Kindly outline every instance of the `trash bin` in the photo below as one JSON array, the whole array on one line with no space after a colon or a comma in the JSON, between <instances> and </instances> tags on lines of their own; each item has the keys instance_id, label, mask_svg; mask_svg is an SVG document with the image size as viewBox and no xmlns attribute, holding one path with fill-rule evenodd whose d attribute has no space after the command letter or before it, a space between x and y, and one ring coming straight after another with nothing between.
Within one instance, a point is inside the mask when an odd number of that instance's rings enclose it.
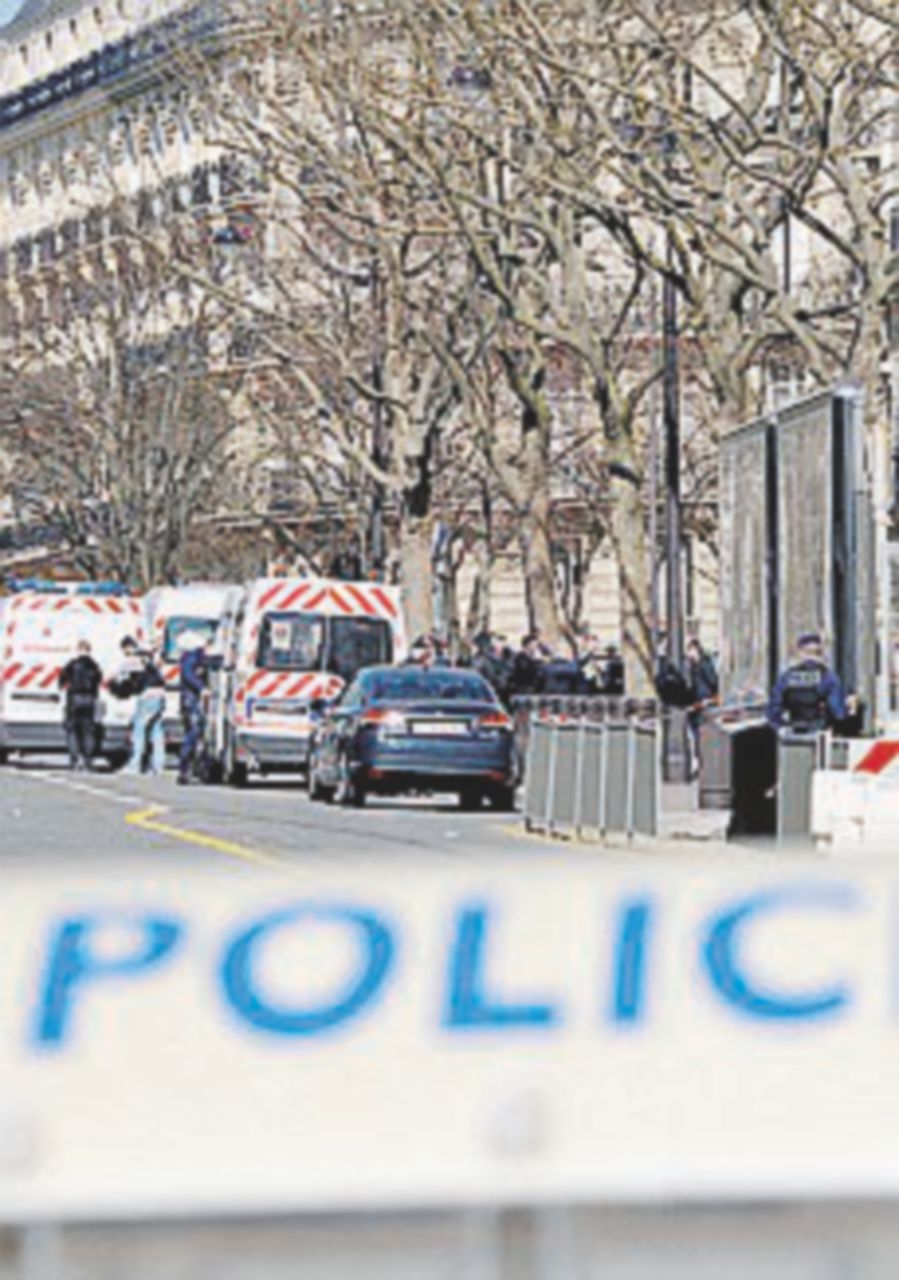
<instances>
[{"instance_id":1,"label":"trash bin","mask_svg":"<svg viewBox=\"0 0 899 1280\"><path fill-rule=\"evenodd\" d=\"M777 737L770 725L764 720L750 720L726 725L730 741L731 775L731 817L727 834L729 839L743 837L775 837L777 829L776 785L777 781Z\"/></svg>"},{"instance_id":2,"label":"trash bin","mask_svg":"<svg viewBox=\"0 0 899 1280\"><path fill-rule=\"evenodd\" d=\"M814 773L823 763L824 734L815 733L798 734L784 731L780 734L778 746L777 829L778 840L783 842L812 844L812 797Z\"/></svg>"},{"instance_id":3,"label":"trash bin","mask_svg":"<svg viewBox=\"0 0 899 1280\"><path fill-rule=\"evenodd\" d=\"M700 809L729 809L732 803L731 735L728 731L728 723L719 716L706 714L701 720L699 725L698 746L700 764L699 771L698 802Z\"/></svg>"}]
</instances>

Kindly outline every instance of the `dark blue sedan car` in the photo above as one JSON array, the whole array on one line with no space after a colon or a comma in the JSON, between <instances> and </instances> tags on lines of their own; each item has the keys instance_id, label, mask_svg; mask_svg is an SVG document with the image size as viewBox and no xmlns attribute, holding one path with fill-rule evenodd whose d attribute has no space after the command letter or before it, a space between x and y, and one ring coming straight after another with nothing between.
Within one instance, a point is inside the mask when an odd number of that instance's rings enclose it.
<instances>
[{"instance_id":1,"label":"dark blue sedan car","mask_svg":"<svg viewBox=\"0 0 899 1280\"><path fill-rule=\"evenodd\" d=\"M485 797L498 809L509 810L514 806L516 766L512 723L489 684L475 672L445 668L409 667L369 667L358 674L337 703L323 715L312 742L309 769L310 797L362 806L368 793L393 794L412 791L458 792L463 808L478 808Z\"/></svg>"}]
</instances>

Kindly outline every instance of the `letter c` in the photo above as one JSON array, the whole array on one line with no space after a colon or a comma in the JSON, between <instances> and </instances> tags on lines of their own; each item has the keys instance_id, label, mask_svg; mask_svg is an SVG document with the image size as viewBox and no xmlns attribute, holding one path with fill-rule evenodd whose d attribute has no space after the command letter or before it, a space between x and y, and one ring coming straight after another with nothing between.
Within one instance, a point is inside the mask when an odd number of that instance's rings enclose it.
<instances>
[{"instance_id":1,"label":"letter c","mask_svg":"<svg viewBox=\"0 0 899 1280\"><path fill-rule=\"evenodd\" d=\"M775 890L752 897L713 919L702 949L703 959L714 990L725 1002L744 1015L758 1019L788 1021L823 1019L837 1015L850 1003L851 993L846 984L838 982L829 987L801 990L765 990L753 981L739 960L739 951L749 925L760 917L775 911L796 908L801 910L850 911L858 905L856 895L846 886L820 886Z\"/></svg>"}]
</instances>

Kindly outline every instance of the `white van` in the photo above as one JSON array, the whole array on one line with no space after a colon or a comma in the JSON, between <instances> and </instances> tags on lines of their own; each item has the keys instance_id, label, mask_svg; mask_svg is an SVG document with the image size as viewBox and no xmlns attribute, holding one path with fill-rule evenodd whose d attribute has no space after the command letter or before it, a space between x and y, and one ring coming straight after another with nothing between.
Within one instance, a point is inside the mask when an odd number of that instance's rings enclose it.
<instances>
[{"instance_id":1,"label":"white van","mask_svg":"<svg viewBox=\"0 0 899 1280\"><path fill-rule=\"evenodd\" d=\"M180 660L183 649L182 640L200 636L211 641L212 653L218 653L244 598L244 587L229 584L201 582L175 586L153 588L145 597L148 633L166 683L165 727L167 740L171 743L179 742L183 734L180 713Z\"/></svg>"},{"instance_id":2,"label":"white van","mask_svg":"<svg viewBox=\"0 0 899 1280\"><path fill-rule=\"evenodd\" d=\"M400 661L406 656L407 643L398 588L378 584L310 577L306 578L264 578L248 584L241 606L225 634L225 668L218 684L210 722L210 746L226 779L240 786L252 772L306 770L314 718L313 701L333 700L362 667Z\"/></svg>"},{"instance_id":3,"label":"white van","mask_svg":"<svg viewBox=\"0 0 899 1280\"><path fill-rule=\"evenodd\" d=\"M61 669L75 655L79 640L87 640L105 678L98 704L98 753L115 760L127 752L133 701L111 697L105 684L121 664L121 641L129 635L140 645L147 644L143 598L129 595L125 589L94 584L63 584L53 589L23 590L5 599L0 670L0 764L12 753L65 751L64 694L58 685Z\"/></svg>"}]
</instances>

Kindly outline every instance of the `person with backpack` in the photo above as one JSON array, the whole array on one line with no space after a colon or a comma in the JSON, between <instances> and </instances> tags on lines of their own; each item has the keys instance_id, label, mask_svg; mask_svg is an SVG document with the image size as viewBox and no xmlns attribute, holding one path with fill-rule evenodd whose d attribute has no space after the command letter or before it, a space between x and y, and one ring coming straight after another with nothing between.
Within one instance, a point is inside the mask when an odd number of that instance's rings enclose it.
<instances>
[{"instance_id":1,"label":"person with backpack","mask_svg":"<svg viewBox=\"0 0 899 1280\"><path fill-rule=\"evenodd\" d=\"M165 708L165 680L150 651L140 651L135 640L129 636L122 641L123 664L114 681L110 682L110 688L114 695L123 698L137 697L131 729L132 739L131 756L123 772L127 774L143 774L146 759L149 754L149 772L155 776L162 776L165 764L165 741L163 720Z\"/></svg>"},{"instance_id":2,"label":"person with backpack","mask_svg":"<svg viewBox=\"0 0 899 1280\"><path fill-rule=\"evenodd\" d=\"M102 681L102 671L92 656L90 643L83 638L77 645L76 655L63 667L58 679L59 686L65 693L65 719L66 741L72 770L91 770L97 743L97 726L96 713L98 696Z\"/></svg>"}]
</instances>

